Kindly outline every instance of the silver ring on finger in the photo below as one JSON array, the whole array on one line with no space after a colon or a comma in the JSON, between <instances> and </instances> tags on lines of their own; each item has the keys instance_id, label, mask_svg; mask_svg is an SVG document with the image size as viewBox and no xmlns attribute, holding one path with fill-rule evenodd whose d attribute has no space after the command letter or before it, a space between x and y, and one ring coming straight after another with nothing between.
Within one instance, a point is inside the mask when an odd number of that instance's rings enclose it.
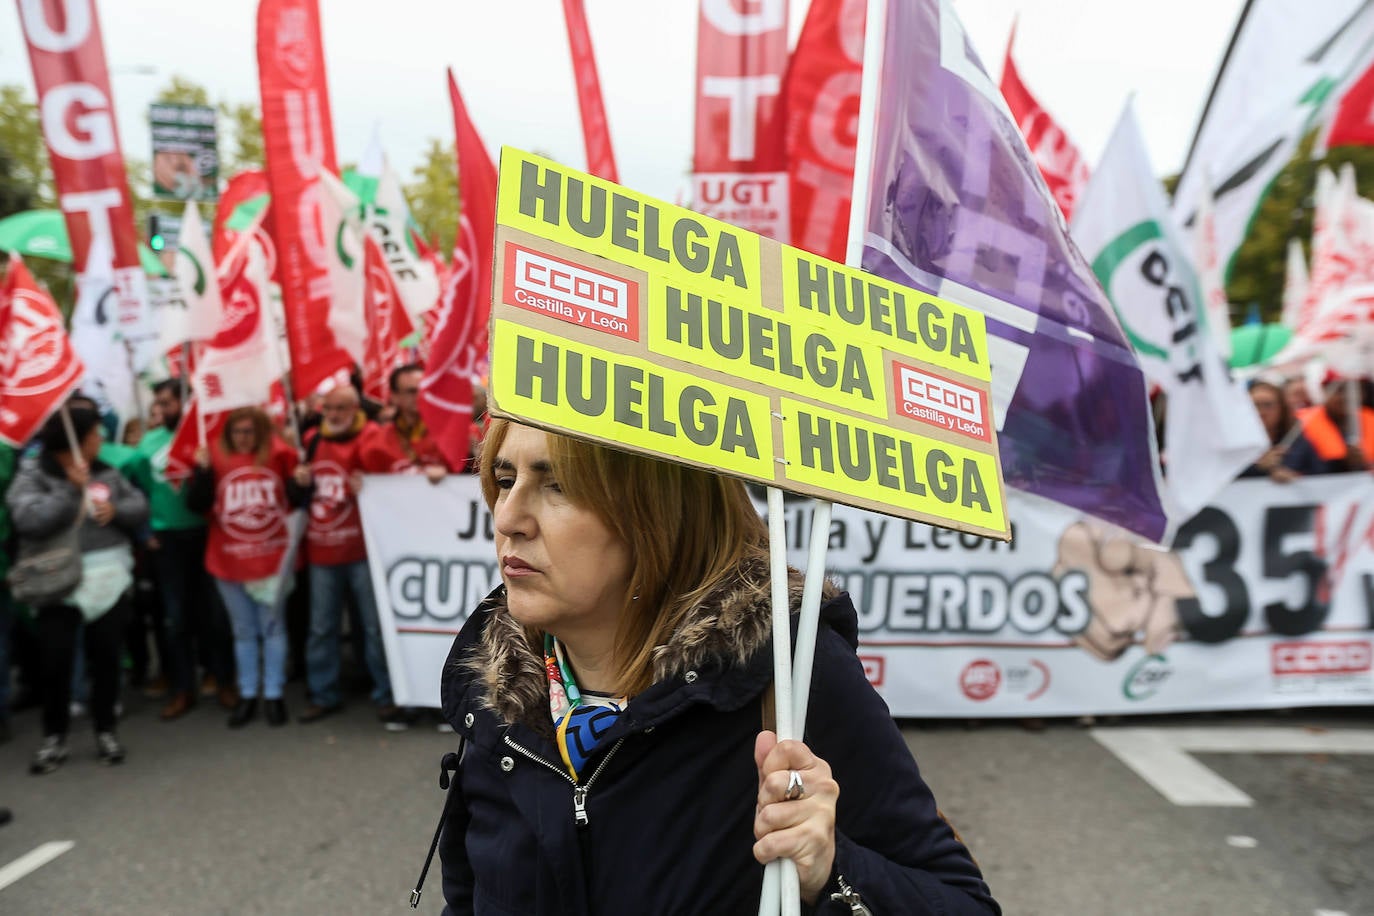
<instances>
[{"instance_id":1,"label":"silver ring on finger","mask_svg":"<svg viewBox=\"0 0 1374 916\"><path fill-rule=\"evenodd\" d=\"M803 797L806 790L800 774L797 770L790 770L786 789L783 796L784 800L790 801L799 799Z\"/></svg>"}]
</instances>

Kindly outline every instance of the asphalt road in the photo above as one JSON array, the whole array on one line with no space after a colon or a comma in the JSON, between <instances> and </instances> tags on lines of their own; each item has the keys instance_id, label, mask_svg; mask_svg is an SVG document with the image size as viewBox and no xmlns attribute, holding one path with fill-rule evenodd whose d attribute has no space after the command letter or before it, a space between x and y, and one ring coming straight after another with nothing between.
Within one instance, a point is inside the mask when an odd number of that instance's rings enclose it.
<instances>
[{"instance_id":1,"label":"asphalt road","mask_svg":"<svg viewBox=\"0 0 1374 916\"><path fill-rule=\"evenodd\" d=\"M240 732L228 731L221 710L204 704L178 723L161 723L154 703L133 696L121 729L130 757L121 768L99 767L84 721L73 728L73 759L52 776L30 777L25 767L40 732L36 710L18 714L15 740L0 747L0 804L13 808L16 821L0 829L0 884L9 865L47 843L70 840L72 848L0 889L0 914L363 914L404 912L439 812L438 761L453 741L427 724L398 735L384 732L360 697L339 717L271 730L259 720ZM1196 758L1255 799L1251 808L1178 807L1123 764L1084 729L1063 721L1035 733L1011 723L986 722L972 728L960 723L905 723L905 733L944 810L974 851L1008 914L1315 916L1324 912L1374 916L1374 755L1213 753ZM1119 726L1254 728L1366 731L1374 725L1374 710L1194 717L1123 721ZM419 911L437 914L442 904L436 866Z\"/></svg>"}]
</instances>

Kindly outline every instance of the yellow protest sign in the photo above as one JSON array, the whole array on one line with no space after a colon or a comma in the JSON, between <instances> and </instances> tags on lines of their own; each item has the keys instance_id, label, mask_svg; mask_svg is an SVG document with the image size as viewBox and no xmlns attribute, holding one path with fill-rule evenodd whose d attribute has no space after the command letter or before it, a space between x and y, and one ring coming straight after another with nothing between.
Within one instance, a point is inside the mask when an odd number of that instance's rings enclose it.
<instances>
[{"instance_id":1,"label":"yellow protest sign","mask_svg":"<svg viewBox=\"0 0 1374 916\"><path fill-rule=\"evenodd\" d=\"M494 413L621 448L713 469L781 489L1003 539L1009 535L989 390L991 374L983 316L977 311L787 246L516 149L503 148L499 176L491 335L491 408Z\"/></svg>"}]
</instances>

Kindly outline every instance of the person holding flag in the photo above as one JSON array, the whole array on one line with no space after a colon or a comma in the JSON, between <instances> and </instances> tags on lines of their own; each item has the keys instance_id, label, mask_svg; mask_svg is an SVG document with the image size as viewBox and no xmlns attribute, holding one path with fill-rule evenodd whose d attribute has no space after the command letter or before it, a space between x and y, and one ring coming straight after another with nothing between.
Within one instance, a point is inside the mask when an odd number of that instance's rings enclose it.
<instances>
[{"instance_id":1,"label":"person holding flag","mask_svg":"<svg viewBox=\"0 0 1374 916\"><path fill-rule=\"evenodd\" d=\"M849 596L825 587L805 741L778 741L771 728L772 672L769 535L742 482L704 470L602 447L497 418L488 430L479 470L483 496L493 514L502 585L476 607L453 644L443 671L443 711L463 745L435 841L441 854L446 913L501 912L528 914L754 912L763 882L759 863L790 857L798 866L802 898L819 913L996 914L1001 912L966 847L942 816L904 740L856 657L857 615ZM790 571L792 614L801 600L802 575ZM644 824L669 825L645 846Z\"/></svg>"},{"instance_id":2,"label":"person holding flag","mask_svg":"<svg viewBox=\"0 0 1374 916\"><path fill-rule=\"evenodd\" d=\"M171 693L159 716L166 722L178 718L194 708L198 693L215 696L224 709L234 709L239 699L233 686L234 677L230 635L205 566L207 535L205 520L187 507L180 489L166 474L171 443L182 418L182 392L179 382L168 379L153 386L154 404L162 418L162 425L149 429L137 446L144 460L134 465L134 483L149 496L152 534L147 543L163 604L168 656L163 662ZM197 645L209 668L202 684L197 679Z\"/></svg>"},{"instance_id":3,"label":"person holding flag","mask_svg":"<svg viewBox=\"0 0 1374 916\"><path fill-rule=\"evenodd\" d=\"M95 729L98 758L104 764L120 764L126 753L116 734L116 707L120 686L120 652L133 581L132 538L148 517L148 500L117 471L96 459L103 441L98 414L86 408L65 409L49 418L40 435L41 454L25 463L5 496L20 543L47 544L64 531L76 527L79 541L79 584L66 594L53 594L40 601L34 617L42 651L44 740L31 759L30 772L37 776L53 772L66 761L72 677L78 632L84 636L85 658L92 684L90 708Z\"/></svg>"},{"instance_id":4,"label":"person holding flag","mask_svg":"<svg viewBox=\"0 0 1374 916\"><path fill-rule=\"evenodd\" d=\"M298 463L296 451L275 434L270 417L259 407L243 407L229 413L216 440L196 452L196 466L185 492L188 508L210 516L209 535L205 563L228 612L233 630L239 699L228 719L229 728L241 728L255 717L260 694L267 724L281 727L288 719L282 691L286 680L287 639L285 622L277 612L279 591L290 588L294 570L281 568L289 548L288 505L285 485Z\"/></svg>"},{"instance_id":5,"label":"person holding flag","mask_svg":"<svg viewBox=\"0 0 1374 916\"><path fill-rule=\"evenodd\" d=\"M394 705L357 500L362 481L361 445L373 436L375 428L362 411L359 393L350 384L333 388L323 396L321 425L305 434L305 459L294 469L288 490L292 504L309 506L309 519L305 535L305 558L309 567L310 629L305 652L309 701L297 720L309 724L342 709L340 681L340 633L344 604L350 594L357 608L363 633L365 663L373 683L372 698L381 720L389 727L408 728L410 715Z\"/></svg>"}]
</instances>

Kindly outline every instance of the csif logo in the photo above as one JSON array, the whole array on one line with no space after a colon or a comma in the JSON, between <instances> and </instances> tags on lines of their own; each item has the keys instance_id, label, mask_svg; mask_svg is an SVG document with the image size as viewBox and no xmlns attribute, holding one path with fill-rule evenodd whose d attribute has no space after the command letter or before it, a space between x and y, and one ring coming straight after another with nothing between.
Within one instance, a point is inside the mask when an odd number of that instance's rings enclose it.
<instances>
[{"instance_id":1,"label":"csif logo","mask_svg":"<svg viewBox=\"0 0 1374 916\"><path fill-rule=\"evenodd\" d=\"M504 300L507 304L629 340L639 341L639 287L636 282L507 242L504 263Z\"/></svg>"},{"instance_id":2,"label":"csif logo","mask_svg":"<svg viewBox=\"0 0 1374 916\"><path fill-rule=\"evenodd\" d=\"M1153 697L1173 675L1173 669L1162 654L1152 654L1144 657L1133 665L1128 671L1122 686L1122 691L1125 698L1132 701L1141 701Z\"/></svg>"}]
</instances>

